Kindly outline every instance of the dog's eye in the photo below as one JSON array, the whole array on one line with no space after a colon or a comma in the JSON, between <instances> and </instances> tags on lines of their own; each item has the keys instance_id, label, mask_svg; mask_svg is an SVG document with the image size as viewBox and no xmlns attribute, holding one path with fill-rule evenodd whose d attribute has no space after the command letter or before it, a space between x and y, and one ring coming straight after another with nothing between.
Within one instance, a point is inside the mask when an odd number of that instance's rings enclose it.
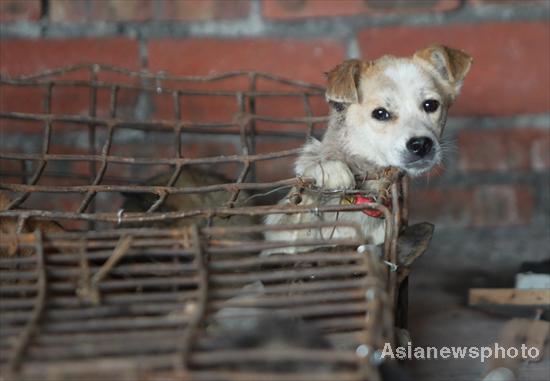
<instances>
[{"instance_id":1,"label":"dog's eye","mask_svg":"<svg viewBox=\"0 0 550 381\"><path fill-rule=\"evenodd\" d=\"M386 121L390 119L391 117L391 115L386 109L382 108L376 108L371 114L373 118L378 120L381 121Z\"/></svg>"},{"instance_id":2,"label":"dog's eye","mask_svg":"<svg viewBox=\"0 0 550 381\"><path fill-rule=\"evenodd\" d=\"M439 103L437 100L429 99L423 102L422 106L425 112L430 113L436 112L439 107Z\"/></svg>"}]
</instances>

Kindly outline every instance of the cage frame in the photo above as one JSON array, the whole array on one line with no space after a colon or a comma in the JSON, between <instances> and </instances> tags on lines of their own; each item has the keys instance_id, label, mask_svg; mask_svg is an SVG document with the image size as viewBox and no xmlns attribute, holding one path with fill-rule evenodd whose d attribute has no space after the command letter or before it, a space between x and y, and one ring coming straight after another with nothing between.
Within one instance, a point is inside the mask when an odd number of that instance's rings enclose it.
<instances>
[{"instance_id":1,"label":"cage frame","mask_svg":"<svg viewBox=\"0 0 550 381\"><path fill-rule=\"evenodd\" d=\"M255 153L255 121L265 121L279 123L302 124L306 126L306 137L313 135L316 124L328 122L328 117L314 117L309 101L310 97L324 95L322 87L265 73L250 71L239 71L203 77L197 76L172 76L163 72L151 73L95 64L79 64L34 75L15 78L0 77L0 86L38 87L44 90L44 113L27 113L0 110L0 120L34 121L42 123L43 133L41 152L37 154L0 152L0 159L21 161L23 170L28 159L38 164L30 176L25 169L21 183L0 183L0 189L19 193L0 214L0 218L17 219L17 247L34 247L40 276L37 282L39 293L29 324L20 338L9 367L15 376L39 321L45 304L46 276L43 252L43 245L53 241L67 239L72 235L92 236L96 234L109 234L110 230L94 233L95 223L108 222L115 228L122 223L139 223L177 220L194 216L204 216L211 222L213 217L242 215L251 216L263 216L274 213L299 213L354 212L365 210L376 210L382 213L386 222L386 236L381 264L385 261L384 274L389 309L395 313L398 304L399 274L406 274L408 270L397 268L397 242L399 234L408 221L408 179L401 171L391 180L391 209L378 202L356 205L321 206L311 205L302 206L296 205L235 206L240 191L270 189L283 186L301 189L312 186L312 180L307 178L293 178L261 183L244 180L254 177L254 163L294 155L300 150L293 149L263 154ZM173 131L176 157L162 159L127 157L116 157L109 154L113 141L113 131L121 126L128 128ZM156 94L170 94L174 101L174 118L167 120L129 120L117 117L117 93L124 88ZM236 127L234 134L239 136L240 151L237 155L199 158L187 158L181 155L181 135L182 131L212 133L228 126ZM196 123L183 120L179 100L182 95L221 96L235 97L240 112L231 121L226 123ZM109 164L119 162L139 165L164 164L174 166L169 182L163 186L134 185L102 185L103 177ZM234 182L205 187L178 188L173 185L186 165L226 163L237 162L243 166ZM158 198L145 213L120 212L95 212L95 196L101 192L141 192L155 194ZM89 152L81 155L49 154L53 122L70 122L87 128ZM44 174L48 161L88 161L91 176L88 184L81 186L40 185L39 181ZM159 213L159 208L170 194L199 193L222 190L230 193L226 203L222 207ZM53 89L58 86L90 88L90 102L88 115L57 115L51 112ZM36 209L17 209L30 194L43 192L76 193L84 196L76 211L51 211ZM285 118L264 116L255 113L257 97L284 96L302 98L306 117ZM32 234L23 233L28 220L53 221L86 221L92 229L89 233L69 233L51 234L38 231ZM183 90L164 86L162 82L179 83L214 83L230 78L245 78L248 82L246 91ZM98 75L105 72L123 75L144 82L135 86L98 80ZM108 117L97 117L97 93L99 89L108 89L110 93ZM300 91L257 91L258 78L293 87ZM224 228L207 227L192 230L197 248L203 245L198 237ZM96 133L98 126L107 129L107 138L99 152L96 151ZM88 72L89 80L61 80L56 77L79 72ZM144 229L118 229L119 234L144 234ZM279 229L297 228L291 224L271 228ZM293 136L293 132L281 131L278 136ZM327 241L317 241L311 244L326 245ZM207 272L201 271L202 280ZM256 230L267 229L259 225Z\"/></svg>"}]
</instances>

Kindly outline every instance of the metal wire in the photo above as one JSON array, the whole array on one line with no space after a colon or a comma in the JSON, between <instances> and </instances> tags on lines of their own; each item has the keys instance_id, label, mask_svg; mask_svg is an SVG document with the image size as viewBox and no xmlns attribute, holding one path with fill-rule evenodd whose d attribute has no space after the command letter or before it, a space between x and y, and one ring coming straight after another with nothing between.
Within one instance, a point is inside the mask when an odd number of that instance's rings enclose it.
<instances>
[{"instance_id":1,"label":"metal wire","mask_svg":"<svg viewBox=\"0 0 550 381\"><path fill-rule=\"evenodd\" d=\"M308 380L313 376L318 380L378 380L373 353L392 338L397 276L384 266L382 260L397 263L397 236L408 218L406 180L398 176L391 188L392 208L377 203L357 205L279 205L270 200L255 206L249 201L267 198L279 188L314 191L311 179L293 178L260 181L258 165L280 166L279 160L297 155L299 148L261 151L258 139L269 136L297 146L307 137L319 135L328 117L316 114L312 102L324 99L321 87L264 73L240 71L205 77L176 77L160 73L137 72L103 65L76 65L21 78L0 78L0 91L40 89L43 93L43 113L0 109L0 129L16 123L41 134L39 152L29 152L25 147L1 147L0 163L18 163L20 170L0 168L0 190L16 194L0 213L0 223L17 222L18 256L0 257L0 370L8 368L15 377L58 380L102 374L112 378L215 380ZM283 350L270 348L216 347L217 338L212 332L222 311L238 310L229 320L246 321L252 311L260 310L307 323L336 345L325 349L293 347ZM383 258L355 251L362 242L360 226L342 221L276 226L252 225L217 226L213 218L297 213L356 212L367 209L381 211L387 223ZM139 92L153 100L168 95L172 106L172 118L123 116L121 95L125 91ZM224 98L235 102L234 115L223 121L197 121L190 117L183 98ZM330 237L292 242L263 241L259 236L269 230L326 229L349 228L356 238L341 240ZM237 153L198 157L187 154L181 142L194 135L214 140L234 135L238 141ZM146 131L148 144L168 142L174 153L149 157L123 150L115 138L120 131ZM176 182L187 167L204 166L215 169L226 164L239 164L228 180L208 185L192 184L180 187ZM90 94L86 111L73 114L54 112L57 89L84 89ZM86 153L55 152L57 124L69 123L87 143ZM173 211L163 209L172 196L224 193L224 203ZM113 176L108 170L117 165L125 165L132 174L163 165L169 174L163 184L153 185L137 181L131 175ZM259 101L278 98L300 104L302 114L282 117L266 114ZM142 212L125 211L115 200L122 193L147 194L158 197ZM206 228L116 228L129 223L174 223L199 216L209 220ZM302 364L321 363L331 365L322 372L251 367L250 363L276 364L289 361ZM32 222L60 223L73 232L24 234ZM311 251L294 255L258 256L262 250L284 249L290 246L310 247ZM77 203L48 204L51 194L80 196ZM253 298L242 298L243 289L260 281L263 290ZM99 113L99 92L108 91L108 112ZM245 88L230 88L227 81L245 82ZM372 348L366 357L357 347Z\"/></svg>"},{"instance_id":2,"label":"metal wire","mask_svg":"<svg viewBox=\"0 0 550 381\"><path fill-rule=\"evenodd\" d=\"M28 350L33 335L37 333L38 325L44 310L46 301L47 283L46 267L44 260L44 254L41 231L38 229L35 233L35 248L37 264L36 267L38 272L37 293L33 309L24 328L21 332L15 345L13 351L13 355L9 362L9 370L11 374L18 371L26 351Z\"/></svg>"},{"instance_id":3,"label":"metal wire","mask_svg":"<svg viewBox=\"0 0 550 381\"><path fill-rule=\"evenodd\" d=\"M17 350L21 376L30 378L38 373L62 375L69 368L68 361L86 364L94 361L99 365L107 355L115 359L122 358L145 371L166 371L177 364L170 357L178 356L185 366L173 368L175 373L185 371L191 379L214 379L219 372L208 368L216 364L242 364L250 360L282 361L291 354L294 362L316 358L323 361L341 361L355 369L357 380L361 377L360 358L354 355L354 346L368 342L374 349L389 332L380 329L390 307L386 296L384 276L378 260L352 251L359 241L351 241L339 250L262 258L254 250L245 255L247 246L265 250L271 243L253 239L240 244L243 249L237 257L232 238L237 228L204 228L200 234L180 229L131 229L84 233L63 233L49 236L44 241L39 234L21 245L41 246L49 262L39 266L49 277L47 299L42 290L37 294L26 285L35 277L34 272L26 270L16 272L4 270L15 263L28 269L29 257L0 258L0 279L4 282L10 281L11 288L4 283L0 286L1 333L4 343L12 343ZM277 312L281 316L305 319L330 337L342 333L357 333L356 339L348 342L349 350L327 349L323 351L295 348L287 352L260 349L251 357L245 349L194 351L191 342L193 336L200 347L212 339L204 326L209 326L220 312L230 308L243 309L240 313L259 308ZM97 304L78 297L73 279L78 279L82 271L79 246L84 250L91 278L104 273L105 264L120 251L121 243L133 236L132 246L97 286L102 302ZM264 289L257 299L231 299L241 294L242 286L258 280L263 281ZM29 327L20 332L32 312L33 342L29 341ZM265 371L266 379L286 379L271 371ZM174 257L184 262L178 266L173 265ZM46 289L44 281L39 280L40 290ZM256 226L257 230L267 230L268 226ZM367 325L359 324L367 315ZM182 235L189 235L192 239L181 239ZM7 359L0 355L0 365ZM212 259L207 263L201 262L208 257ZM13 273L17 276L11 278L5 275ZM236 314L229 319L241 319ZM377 290L372 296L368 290Z\"/></svg>"}]
</instances>

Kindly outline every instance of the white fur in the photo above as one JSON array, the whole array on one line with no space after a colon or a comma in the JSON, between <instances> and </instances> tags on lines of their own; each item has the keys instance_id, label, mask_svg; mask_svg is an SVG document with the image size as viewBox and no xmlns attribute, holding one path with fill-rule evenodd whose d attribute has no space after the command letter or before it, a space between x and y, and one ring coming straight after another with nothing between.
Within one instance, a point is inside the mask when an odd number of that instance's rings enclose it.
<instances>
[{"instance_id":1,"label":"white fur","mask_svg":"<svg viewBox=\"0 0 550 381\"><path fill-rule=\"evenodd\" d=\"M272 214L267 216L265 222L268 225L295 224L317 222L326 222L343 221L352 222L361 226L363 235L362 237L355 237L356 233L354 229L342 227L336 228L298 229L291 231L268 231L264 234L267 241L279 241L283 243L290 243L303 240L358 239L377 245L384 243L385 225L384 220L367 216L361 212L341 212L337 213L329 212L318 215L308 213L292 214L288 215L280 214ZM265 256L275 253L293 254L302 251L306 251L313 247L288 246L290 247L265 250L260 255ZM305 205L314 204L316 200L310 196L303 196L301 204ZM340 199L336 197L322 205L336 205L340 203Z\"/></svg>"},{"instance_id":2,"label":"white fur","mask_svg":"<svg viewBox=\"0 0 550 381\"><path fill-rule=\"evenodd\" d=\"M297 165L296 172L297 175L308 178L313 178L316 185L324 189L331 189L335 190L340 189L353 189L355 186L355 181L354 176L350 169L344 162L337 160L330 160L313 163L303 163L299 160Z\"/></svg>"},{"instance_id":3,"label":"white fur","mask_svg":"<svg viewBox=\"0 0 550 381\"><path fill-rule=\"evenodd\" d=\"M344 145L353 155L357 155L381 167L391 166L400 167L408 171L411 175L416 176L426 172L441 161L441 149L438 141L441 133L441 119L444 106L434 113L430 114L423 111L420 106L424 99L435 99L444 105L444 97L437 85L428 72L418 65L406 60L398 60L393 64L388 66L381 74L369 81L361 82L361 93L366 94L362 103L350 105L346 117L347 126L353 131L347 134ZM407 143L412 137L426 136L433 140L435 153L434 158L421 168L410 167L404 158ZM385 106L395 117L395 121L387 122L382 122L375 120L371 117L371 111L378 105Z\"/></svg>"}]
</instances>

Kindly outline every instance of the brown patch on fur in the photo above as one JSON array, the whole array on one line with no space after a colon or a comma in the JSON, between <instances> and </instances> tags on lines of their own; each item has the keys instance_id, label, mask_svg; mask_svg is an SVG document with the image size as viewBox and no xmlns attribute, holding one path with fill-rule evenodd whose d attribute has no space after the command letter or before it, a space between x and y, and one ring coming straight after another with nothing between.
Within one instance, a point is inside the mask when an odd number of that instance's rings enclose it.
<instances>
[{"instance_id":1,"label":"brown patch on fur","mask_svg":"<svg viewBox=\"0 0 550 381\"><path fill-rule=\"evenodd\" d=\"M433 68L444 80L455 86L461 84L469 70L473 61L473 58L464 52L441 45L431 45L431 46L415 53L414 58L423 61Z\"/></svg>"},{"instance_id":2,"label":"brown patch on fur","mask_svg":"<svg viewBox=\"0 0 550 381\"><path fill-rule=\"evenodd\" d=\"M355 59L347 60L327 73L327 85L326 96L328 100L341 103L360 103L360 95L358 89L359 83L364 71L370 66L370 63Z\"/></svg>"}]
</instances>

